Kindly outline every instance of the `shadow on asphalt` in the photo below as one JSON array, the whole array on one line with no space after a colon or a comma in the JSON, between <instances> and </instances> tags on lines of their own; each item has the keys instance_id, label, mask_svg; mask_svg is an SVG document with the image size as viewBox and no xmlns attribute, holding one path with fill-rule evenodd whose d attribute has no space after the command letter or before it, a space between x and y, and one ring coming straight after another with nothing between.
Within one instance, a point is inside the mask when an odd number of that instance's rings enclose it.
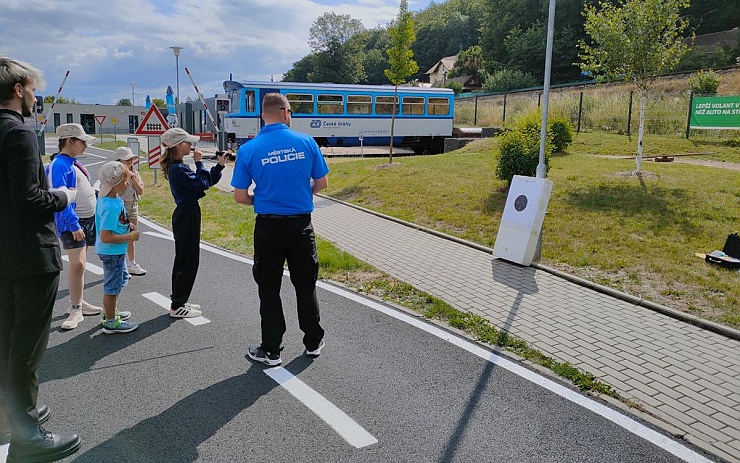
<instances>
[{"instance_id":1,"label":"shadow on asphalt","mask_svg":"<svg viewBox=\"0 0 740 463\"><path fill-rule=\"evenodd\" d=\"M253 405L256 401L279 385L264 373L265 368L260 365L252 364L245 373L226 379L206 388L197 391L179 401L160 414L140 422L133 427L123 430L101 444L82 453L76 458L74 462L87 463L99 463L105 461L121 461L121 456L126 455L125 460L151 463L192 462L202 457L198 452L199 445L208 439L236 416ZM299 357L283 367L296 376L314 361L307 357Z\"/></svg>"},{"instance_id":2,"label":"shadow on asphalt","mask_svg":"<svg viewBox=\"0 0 740 463\"><path fill-rule=\"evenodd\" d=\"M494 280L516 291L516 295L503 327L495 327L508 333L520 308L524 294L536 294L539 290L535 280L535 268L519 266L499 259L492 259L492 275ZM451 434L445 451L439 461L441 463L450 463L457 460L456 455L464 440L466 430L472 419L495 371L496 365L488 361L485 367L481 373L475 387L469 397L465 408L454 430ZM503 349L499 346L494 346L493 350L498 356Z\"/></svg>"},{"instance_id":3,"label":"shadow on asphalt","mask_svg":"<svg viewBox=\"0 0 740 463\"><path fill-rule=\"evenodd\" d=\"M141 323L136 331L122 335L118 334L110 335L100 333L96 336L91 336L101 328L99 316L86 317L85 322L73 331L74 335L70 340L48 349L45 354L39 374L40 383L56 380L70 378L88 372L96 363L110 355L118 352L167 328L177 320L166 314ZM88 327L86 332L79 332Z\"/></svg>"}]
</instances>

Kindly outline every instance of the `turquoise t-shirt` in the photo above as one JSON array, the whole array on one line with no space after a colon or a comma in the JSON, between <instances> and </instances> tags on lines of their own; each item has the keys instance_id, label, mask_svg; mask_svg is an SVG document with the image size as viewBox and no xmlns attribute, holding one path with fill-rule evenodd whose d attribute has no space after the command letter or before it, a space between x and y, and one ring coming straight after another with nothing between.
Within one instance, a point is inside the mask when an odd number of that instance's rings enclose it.
<instances>
[{"instance_id":1,"label":"turquoise t-shirt","mask_svg":"<svg viewBox=\"0 0 740 463\"><path fill-rule=\"evenodd\" d=\"M117 196L113 198L109 197L102 197L97 200L95 220L96 220L96 246L98 254L107 255L119 255L126 254L128 244L128 240L121 243L104 243L100 241L101 230L108 230L117 235L125 235L130 233L130 223L126 212L124 203L121 197Z\"/></svg>"}]
</instances>

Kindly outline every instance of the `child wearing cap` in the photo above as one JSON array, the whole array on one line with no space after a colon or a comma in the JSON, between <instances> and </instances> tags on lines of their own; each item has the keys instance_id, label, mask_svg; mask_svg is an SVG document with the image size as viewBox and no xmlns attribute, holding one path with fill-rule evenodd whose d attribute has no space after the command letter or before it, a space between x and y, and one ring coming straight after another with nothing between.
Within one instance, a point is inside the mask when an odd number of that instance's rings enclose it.
<instances>
[{"instance_id":1,"label":"child wearing cap","mask_svg":"<svg viewBox=\"0 0 740 463\"><path fill-rule=\"evenodd\" d=\"M131 180L128 186L121 195L127 212L130 223L133 224L134 228L138 228L138 202L144 190L144 184L140 175L135 166L135 161L137 158L129 147L120 147L113 150L117 161L121 162L131 173ZM129 274L133 275L142 276L147 273L136 261L135 242L129 242L127 253L127 266Z\"/></svg>"},{"instance_id":2,"label":"child wearing cap","mask_svg":"<svg viewBox=\"0 0 740 463\"><path fill-rule=\"evenodd\" d=\"M83 291L85 284L86 256L88 247L95 245L96 234L95 225L95 212L96 200L95 191L90 182L89 174L86 169L76 158L83 155L88 143L94 140L93 136L87 135L80 124L69 123L57 126L59 152L54 155L51 162L46 168L46 173L50 186L54 188L65 187L77 190L76 200L68 205L63 211L54 214L57 232L69 261L67 280L71 304L67 311L68 316L61 326L62 329L69 330L75 329L84 318L84 315L97 315L101 313L101 307L90 304L83 299Z\"/></svg>"},{"instance_id":3,"label":"child wearing cap","mask_svg":"<svg viewBox=\"0 0 740 463\"><path fill-rule=\"evenodd\" d=\"M197 274L199 263L201 220L201 211L198 200L205 196L205 191L217 183L221 178L225 163L225 156L219 156L218 163L207 171L202 161L202 152L196 148L193 153L196 168L195 172L183 161L183 157L190 153L191 145L201 138L189 134L181 128L170 128L162 135L161 140L166 149L160 161L163 174L169 181L170 188L176 204L172 217L172 227L175 244L175 256L172 273L172 287L170 316L174 318L188 318L201 316L200 305L188 303Z\"/></svg>"},{"instance_id":4,"label":"child wearing cap","mask_svg":"<svg viewBox=\"0 0 740 463\"><path fill-rule=\"evenodd\" d=\"M126 267L126 253L129 242L133 242L139 239L140 233L129 221L123 200L120 196L128 186L131 176L130 171L121 163L117 161L109 161L102 165L99 171L100 189L95 218L98 233L96 243L98 255L103 265L104 274L103 293L103 303L105 314L102 324L104 333L108 334L123 333L128 333L138 328L138 324L126 321L131 315L130 311L117 311L117 300L122 288L126 286L130 277Z\"/></svg>"}]
</instances>

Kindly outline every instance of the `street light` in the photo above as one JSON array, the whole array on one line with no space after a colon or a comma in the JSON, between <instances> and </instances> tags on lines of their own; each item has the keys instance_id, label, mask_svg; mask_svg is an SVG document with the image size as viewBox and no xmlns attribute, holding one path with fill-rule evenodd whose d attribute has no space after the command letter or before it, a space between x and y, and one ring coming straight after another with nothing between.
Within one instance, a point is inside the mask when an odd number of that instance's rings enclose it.
<instances>
[{"instance_id":1,"label":"street light","mask_svg":"<svg viewBox=\"0 0 740 463\"><path fill-rule=\"evenodd\" d=\"M180 51L184 48L182 47L176 46L172 46L171 49L173 49L174 54L176 59L176 88L177 104L179 105L180 101L179 88L179 59Z\"/></svg>"},{"instance_id":2,"label":"street light","mask_svg":"<svg viewBox=\"0 0 740 463\"><path fill-rule=\"evenodd\" d=\"M135 98L135 86L136 82L132 82L134 81L130 82L132 94L132 98L131 102L132 108L132 115L134 114Z\"/></svg>"}]
</instances>

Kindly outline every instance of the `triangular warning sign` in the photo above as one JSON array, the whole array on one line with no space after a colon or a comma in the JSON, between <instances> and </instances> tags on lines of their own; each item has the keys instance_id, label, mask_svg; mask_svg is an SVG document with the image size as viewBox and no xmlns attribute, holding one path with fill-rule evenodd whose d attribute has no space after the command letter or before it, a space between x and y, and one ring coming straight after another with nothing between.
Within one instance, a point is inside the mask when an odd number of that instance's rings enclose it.
<instances>
[{"instance_id":1,"label":"triangular warning sign","mask_svg":"<svg viewBox=\"0 0 740 463\"><path fill-rule=\"evenodd\" d=\"M134 134L141 135L160 135L170 128L164 117L155 105L152 105L137 128Z\"/></svg>"}]
</instances>

